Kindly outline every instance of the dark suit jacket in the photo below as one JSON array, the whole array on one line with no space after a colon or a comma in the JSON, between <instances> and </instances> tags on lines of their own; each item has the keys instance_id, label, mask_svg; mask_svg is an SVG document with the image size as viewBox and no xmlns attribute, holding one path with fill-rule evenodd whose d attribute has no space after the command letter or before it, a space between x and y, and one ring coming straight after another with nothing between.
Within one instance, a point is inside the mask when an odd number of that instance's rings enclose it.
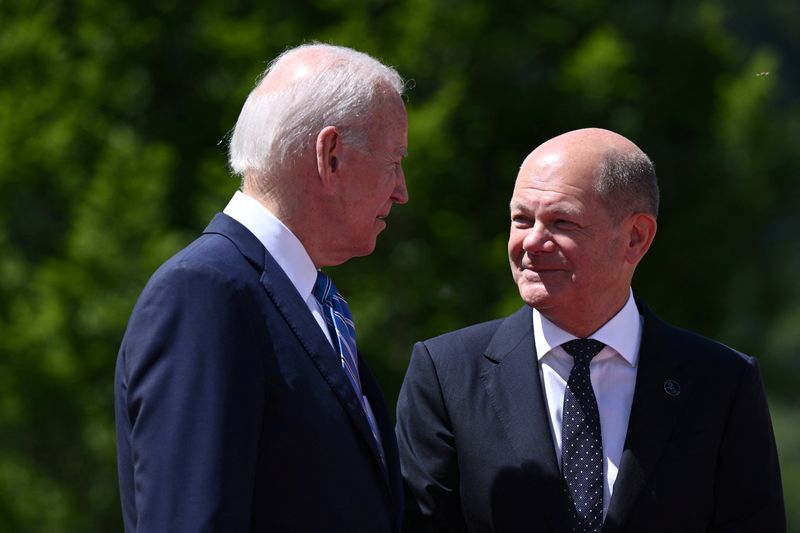
<instances>
[{"instance_id":1,"label":"dark suit jacket","mask_svg":"<svg viewBox=\"0 0 800 533\"><path fill-rule=\"evenodd\" d=\"M125 531L204 532L390 532L399 530L402 501L402 487L392 421L375 379L362 359L359 363L363 389L374 410L387 459L384 469L366 418L336 354L291 282L259 241L239 223L220 213L197 240L164 264L151 278L134 308L118 357L115 386L119 476Z\"/></svg>"},{"instance_id":2,"label":"dark suit jacket","mask_svg":"<svg viewBox=\"0 0 800 533\"><path fill-rule=\"evenodd\" d=\"M567 532L562 511L562 486L535 352L531 310L527 305L508 318L480 324L417 344L400 394L397 431L406 490L406 531L535 532ZM645 319L635 391L623 455L603 531L636 533L725 531L770 533L786 531L785 515L775 442L756 360L712 341L665 324L638 302ZM670 379L681 387L678 394L676 389L664 385Z\"/></svg>"}]
</instances>

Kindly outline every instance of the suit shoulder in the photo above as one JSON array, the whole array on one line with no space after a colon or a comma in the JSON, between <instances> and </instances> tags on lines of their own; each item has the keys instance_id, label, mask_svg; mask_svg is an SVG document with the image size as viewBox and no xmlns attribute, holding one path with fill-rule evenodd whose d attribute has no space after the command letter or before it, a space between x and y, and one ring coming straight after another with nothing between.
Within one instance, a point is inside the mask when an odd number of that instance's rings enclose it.
<instances>
[{"instance_id":1,"label":"suit shoulder","mask_svg":"<svg viewBox=\"0 0 800 533\"><path fill-rule=\"evenodd\" d=\"M224 282L239 283L243 280L242 273L247 267L247 262L236 246L227 238L218 234L205 234L200 236L166 261L156 270L151 278L150 283L169 278L172 282L185 278L208 278Z\"/></svg>"},{"instance_id":2,"label":"suit shoulder","mask_svg":"<svg viewBox=\"0 0 800 533\"><path fill-rule=\"evenodd\" d=\"M435 367L444 375L462 375L469 374L478 368L489 346L507 318L501 318L483 322L445 333L418 343L414 348L415 355L421 355L421 352L427 353Z\"/></svg>"},{"instance_id":3,"label":"suit shoulder","mask_svg":"<svg viewBox=\"0 0 800 533\"><path fill-rule=\"evenodd\" d=\"M434 358L454 354L463 354L482 353L489 343L505 318L501 318L468 326L433 337L422 342Z\"/></svg>"},{"instance_id":4,"label":"suit shoulder","mask_svg":"<svg viewBox=\"0 0 800 533\"><path fill-rule=\"evenodd\" d=\"M252 288L259 283L259 272L241 254L233 243L221 235L204 234L168 259L151 275L138 297L132 313L131 320L146 310L153 313L161 309L169 308L173 309L185 304L186 308L196 310L198 306L204 308L214 305L221 305L219 301L238 302L240 307L251 301Z\"/></svg>"},{"instance_id":5,"label":"suit shoulder","mask_svg":"<svg viewBox=\"0 0 800 533\"><path fill-rule=\"evenodd\" d=\"M717 369L721 368L742 369L747 366L754 366L756 362L755 358L731 347L723 343L690 330L668 324L657 319L649 324L645 320L645 336L649 333L648 328L654 333L667 340L665 343L673 353L679 353L688 358L690 364L704 366ZM647 327L652 324L652 328Z\"/></svg>"}]
</instances>

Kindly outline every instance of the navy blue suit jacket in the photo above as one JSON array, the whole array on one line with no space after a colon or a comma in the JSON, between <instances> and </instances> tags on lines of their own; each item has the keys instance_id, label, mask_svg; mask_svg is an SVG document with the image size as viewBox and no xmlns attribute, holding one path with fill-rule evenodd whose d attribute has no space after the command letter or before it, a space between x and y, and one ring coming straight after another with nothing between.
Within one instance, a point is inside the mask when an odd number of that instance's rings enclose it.
<instances>
[{"instance_id":1,"label":"navy blue suit jacket","mask_svg":"<svg viewBox=\"0 0 800 533\"><path fill-rule=\"evenodd\" d=\"M397 429L402 468L407 487L405 531L414 532L566 532L562 487L535 350L531 308L526 306L507 318L474 326L417 344L400 394ZM637 301L644 320L635 392L623 454L603 531L638 533L736 532L781 533L787 530L775 442L756 360L710 340L667 325Z\"/></svg>"},{"instance_id":2,"label":"navy blue suit jacket","mask_svg":"<svg viewBox=\"0 0 800 533\"><path fill-rule=\"evenodd\" d=\"M224 214L218 214L198 239L164 264L151 278L134 308L117 360L115 394L119 477L125 530L155 532L256 532L265 531L374 533L398 531L401 517L402 495L397 449L391 419L375 379L361 357L359 361L363 389L374 410L387 460L383 466L366 418L330 344L293 285L262 244L245 227Z\"/></svg>"}]
</instances>

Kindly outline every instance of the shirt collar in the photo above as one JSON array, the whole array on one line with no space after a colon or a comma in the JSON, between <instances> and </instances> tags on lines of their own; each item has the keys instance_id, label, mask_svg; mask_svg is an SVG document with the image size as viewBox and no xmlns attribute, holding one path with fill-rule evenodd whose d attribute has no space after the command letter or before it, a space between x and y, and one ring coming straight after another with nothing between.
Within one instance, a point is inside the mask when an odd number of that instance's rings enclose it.
<instances>
[{"instance_id":1,"label":"shirt collar","mask_svg":"<svg viewBox=\"0 0 800 533\"><path fill-rule=\"evenodd\" d=\"M236 191L223 212L245 226L265 247L270 253L298 291L303 300L308 300L317 277L317 271L310 257L300 241L278 218L256 199L240 191Z\"/></svg>"},{"instance_id":2,"label":"shirt collar","mask_svg":"<svg viewBox=\"0 0 800 533\"><path fill-rule=\"evenodd\" d=\"M589 337L605 344L613 349L633 367L637 366L642 327L642 321L631 290L627 302L619 312ZM575 339L575 336L563 330L534 309L533 314L533 323L537 358L541 359L554 348L559 346L565 342Z\"/></svg>"}]
</instances>

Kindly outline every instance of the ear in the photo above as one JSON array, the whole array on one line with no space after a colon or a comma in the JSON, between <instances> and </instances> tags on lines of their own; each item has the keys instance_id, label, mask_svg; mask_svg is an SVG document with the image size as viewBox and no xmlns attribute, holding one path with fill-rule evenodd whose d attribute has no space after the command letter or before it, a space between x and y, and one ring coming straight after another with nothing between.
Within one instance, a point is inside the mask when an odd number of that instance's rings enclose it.
<instances>
[{"instance_id":1,"label":"ear","mask_svg":"<svg viewBox=\"0 0 800 533\"><path fill-rule=\"evenodd\" d=\"M632 215L626 222L626 227L628 230L628 241L625 256L626 261L633 266L637 265L646 253L653 241L657 230L657 223L655 217L647 213L641 212Z\"/></svg>"},{"instance_id":2,"label":"ear","mask_svg":"<svg viewBox=\"0 0 800 533\"><path fill-rule=\"evenodd\" d=\"M316 159L318 172L323 185L327 189L333 188L339 167L341 148L340 136L335 126L327 126L319 132L316 142Z\"/></svg>"}]
</instances>

